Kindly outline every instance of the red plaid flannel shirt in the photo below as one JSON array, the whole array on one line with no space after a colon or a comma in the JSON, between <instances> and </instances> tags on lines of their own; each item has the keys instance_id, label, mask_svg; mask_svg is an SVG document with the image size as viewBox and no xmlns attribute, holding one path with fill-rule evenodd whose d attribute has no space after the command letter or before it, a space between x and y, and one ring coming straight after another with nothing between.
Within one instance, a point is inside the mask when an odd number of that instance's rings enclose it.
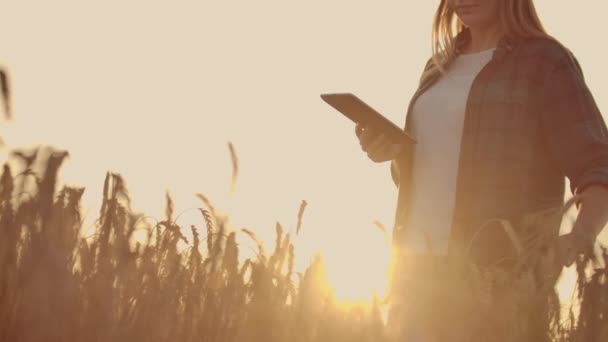
<instances>
[{"instance_id":1,"label":"red plaid flannel shirt","mask_svg":"<svg viewBox=\"0 0 608 342\"><path fill-rule=\"evenodd\" d=\"M477 231L482 224L491 218L503 218L517 224L526 214L544 209L564 205L565 176L569 179L572 193L577 194L591 184L608 184L608 129L585 81L579 64L571 52L556 41L543 38L517 39L504 37L499 43L492 58L474 80L467 100L458 170L454 214L451 227L450 252L470 243L475 235L473 257L490 260L507 254L504 232L496 227L489 227L481 232ZM391 163L391 174L399 190L393 237L398 248L409 206L412 158L411 147ZM436 73L422 81L410 102L406 116L405 130L412 135L409 113L418 96L430 87L441 76ZM459 47L470 37L465 29L457 38ZM430 59L424 71L432 67Z\"/></svg>"}]
</instances>

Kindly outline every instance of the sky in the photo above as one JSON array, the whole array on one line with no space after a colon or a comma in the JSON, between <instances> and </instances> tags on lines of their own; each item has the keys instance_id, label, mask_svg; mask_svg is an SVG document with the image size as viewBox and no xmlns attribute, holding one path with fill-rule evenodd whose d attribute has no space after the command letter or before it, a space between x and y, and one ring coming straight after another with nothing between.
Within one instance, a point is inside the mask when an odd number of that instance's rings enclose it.
<instances>
[{"instance_id":1,"label":"sky","mask_svg":"<svg viewBox=\"0 0 608 342\"><path fill-rule=\"evenodd\" d=\"M378 220L391 229L398 192L390 177L389 165L372 163L359 147L352 124L320 99L321 92L352 92L399 125L405 122L405 111L431 50L430 39L431 22L437 1L363 1L349 0L292 2L274 0L244 1L126 0L84 1L69 0L43 1L3 1L0 16L0 64L8 69L12 80L14 120L1 123L0 134L7 144L0 157L5 160L10 149L45 144L70 151L70 158L61 171L66 184L87 187L82 203L89 219L94 219L101 203L101 191L106 170L124 175L136 209L162 219L166 190L173 195L182 226L203 223L194 208L203 206L194 194L203 193L229 215L232 227L253 229L271 248L277 220L288 230L294 232L301 200L307 201L300 235L295 239L297 267L303 269L317 250L323 252L330 280L339 298L369 298L373 291L381 293L385 287L389 255L384 237L373 221ZM608 50L598 46L597 22L602 22L607 5L598 0L536 0L537 9L548 31L571 49L578 58L600 109L608 108L608 71L603 62L608 60ZM228 142L232 142L238 155L240 172L235 193L230 192L231 167Z\"/></svg>"}]
</instances>

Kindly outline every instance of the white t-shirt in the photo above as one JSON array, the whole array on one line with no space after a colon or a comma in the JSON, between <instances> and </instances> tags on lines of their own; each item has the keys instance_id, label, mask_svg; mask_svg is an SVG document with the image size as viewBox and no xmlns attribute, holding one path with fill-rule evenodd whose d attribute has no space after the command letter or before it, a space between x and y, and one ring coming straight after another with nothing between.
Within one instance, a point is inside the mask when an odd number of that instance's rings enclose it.
<instances>
[{"instance_id":1,"label":"white t-shirt","mask_svg":"<svg viewBox=\"0 0 608 342\"><path fill-rule=\"evenodd\" d=\"M482 68L491 59L495 48L476 53L459 55L441 78L421 95L417 99L410 114L412 129L418 141L414 148L412 171L411 204L404 234L405 252L412 254L423 254L429 252L426 236L435 255L446 255L454 206L456 183L465 108L472 82Z\"/></svg>"}]
</instances>

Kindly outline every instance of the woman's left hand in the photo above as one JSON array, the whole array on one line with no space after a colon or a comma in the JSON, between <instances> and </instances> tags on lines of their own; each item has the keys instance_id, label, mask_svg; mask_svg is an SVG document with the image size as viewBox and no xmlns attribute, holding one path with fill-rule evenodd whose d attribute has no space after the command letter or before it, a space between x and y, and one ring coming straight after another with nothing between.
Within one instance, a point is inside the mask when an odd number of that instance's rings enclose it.
<instances>
[{"instance_id":1,"label":"woman's left hand","mask_svg":"<svg viewBox=\"0 0 608 342\"><path fill-rule=\"evenodd\" d=\"M594 249L595 239L587 234L572 232L558 237L558 256L562 265L568 267L573 264L579 255L588 254L592 254Z\"/></svg>"}]
</instances>

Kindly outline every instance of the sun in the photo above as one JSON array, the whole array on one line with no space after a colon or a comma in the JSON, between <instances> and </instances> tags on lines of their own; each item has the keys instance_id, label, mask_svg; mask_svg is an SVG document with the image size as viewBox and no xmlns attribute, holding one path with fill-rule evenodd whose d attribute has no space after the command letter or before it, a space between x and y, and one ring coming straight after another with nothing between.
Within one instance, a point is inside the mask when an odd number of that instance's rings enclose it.
<instances>
[{"instance_id":1,"label":"sun","mask_svg":"<svg viewBox=\"0 0 608 342\"><path fill-rule=\"evenodd\" d=\"M389 281L388 275L390 259L390 251L385 245L379 244L377 247L372 244L364 251L347 251L341 256L327 257L326 262L328 281L337 299L351 302L364 301L371 301L374 295L381 297L385 296Z\"/></svg>"}]
</instances>

